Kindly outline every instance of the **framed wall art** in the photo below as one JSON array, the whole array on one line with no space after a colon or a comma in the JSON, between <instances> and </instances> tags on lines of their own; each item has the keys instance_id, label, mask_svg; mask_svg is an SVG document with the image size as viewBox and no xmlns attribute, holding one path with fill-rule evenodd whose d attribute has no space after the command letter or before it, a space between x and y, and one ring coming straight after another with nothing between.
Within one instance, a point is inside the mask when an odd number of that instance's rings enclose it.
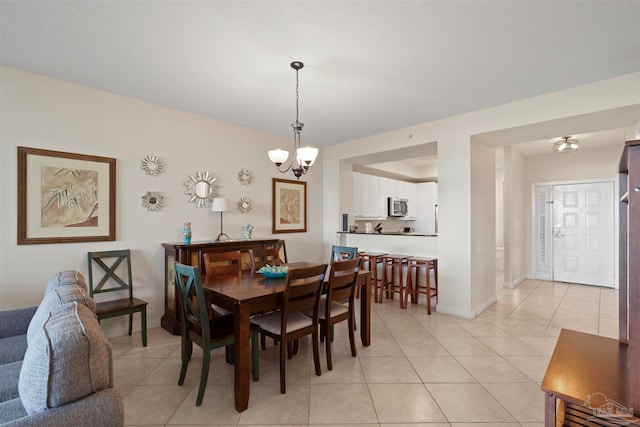
<instances>
[{"instance_id":1,"label":"framed wall art","mask_svg":"<svg viewBox=\"0 0 640 427\"><path fill-rule=\"evenodd\" d=\"M116 190L115 186L116 168L116 158L110 158L22 147L18 147L18 244L38 244L107 241L115 241L116 219L115 210Z\"/></svg>"},{"instance_id":2,"label":"framed wall art","mask_svg":"<svg viewBox=\"0 0 640 427\"><path fill-rule=\"evenodd\" d=\"M307 232L307 205L306 182L297 181L272 178L272 233Z\"/></svg>"}]
</instances>

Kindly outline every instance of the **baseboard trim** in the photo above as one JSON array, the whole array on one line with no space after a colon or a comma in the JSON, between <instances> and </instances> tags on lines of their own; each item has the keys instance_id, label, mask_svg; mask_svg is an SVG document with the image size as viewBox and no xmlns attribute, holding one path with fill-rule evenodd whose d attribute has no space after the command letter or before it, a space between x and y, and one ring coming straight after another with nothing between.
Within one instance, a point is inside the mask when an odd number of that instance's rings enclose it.
<instances>
[{"instance_id":1,"label":"baseboard trim","mask_svg":"<svg viewBox=\"0 0 640 427\"><path fill-rule=\"evenodd\" d=\"M442 304L437 304L437 312L439 313L451 315L467 319L473 319L475 316L473 312L469 310L460 309L456 307L446 306Z\"/></svg>"},{"instance_id":2,"label":"baseboard trim","mask_svg":"<svg viewBox=\"0 0 640 427\"><path fill-rule=\"evenodd\" d=\"M477 306L473 309L473 314L475 318L477 316L487 309L496 302L497 302L497 297L495 293L492 296Z\"/></svg>"},{"instance_id":3,"label":"baseboard trim","mask_svg":"<svg viewBox=\"0 0 640 427\"><path fill-rule=\"evenodd\" d=\"M525 280L526 280L524 276L522 276L511 282L506 282L506 281L503 283L506 288L512 289L516 287L520 284Z\"/></svg>"}]
</instances>

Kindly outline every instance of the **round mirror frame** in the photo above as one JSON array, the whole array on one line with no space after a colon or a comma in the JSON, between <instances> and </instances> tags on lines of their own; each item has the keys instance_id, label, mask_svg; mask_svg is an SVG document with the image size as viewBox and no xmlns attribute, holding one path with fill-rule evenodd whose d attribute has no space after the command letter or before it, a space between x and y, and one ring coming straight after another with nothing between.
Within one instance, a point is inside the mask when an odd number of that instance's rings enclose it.
<instances>
[{"instance_id":1,"label":"round mirror frame","mask_svg":"<svg viewBox=\"0 0 640 427\"><path fill-rule=\"evenodd\" d=\"M163 172L164 165L158 156L148 155L141 159L141 164L140 168L148 175L157 176Z\"/></svg>"},{"instance_id":2,"label":"round mirror frame","mask_svg":"<svg viewBox=\"0 0 640 427\"><path fill-rule=\"evenodd\" d=\"M213 201L213 198L217 196L216 187L214 184L216 178L210 175L209 172L197 172L196 175L190 175L188 181L184 182L186 189L185 193L189 198L189 202L194 203L198 207L208 207L209 203Z\"/></svg>"},{"instance_id":3,"label":"round mirror frame","mask_svg":"<svg viewBox=\"0 0 640 427\"><path fill-rule=\"evenodd\" d=\"M142 201L141 205L149 211L159 211L164 205L164 198L161 193L148 191L147 190L146 194L141 197Z\"/></svg>"},{"instance_id":4,"label":"round mirror frame","mask_svg":"<svg viewBox=\"0 0 640 427\"><path fill-rule=\"evenodd\" d=\"M237 203L237 209L242 213L248 213L252 208L252 203L253 203L250 198L246 197L242 197Z\"/></svg>"}]
</instances>

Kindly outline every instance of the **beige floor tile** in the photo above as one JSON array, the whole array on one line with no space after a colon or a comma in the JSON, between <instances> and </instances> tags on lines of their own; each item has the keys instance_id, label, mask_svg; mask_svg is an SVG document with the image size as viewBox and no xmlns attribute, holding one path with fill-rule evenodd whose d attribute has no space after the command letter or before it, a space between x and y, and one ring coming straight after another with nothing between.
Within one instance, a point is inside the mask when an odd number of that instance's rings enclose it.
<instances>
[{"instance_id":1,"label":"beige floor tile","mask_svg":"<svg viewBox=\"0 0 640 427\"><path fill-rule=\"evenodd\" d=\"M537 350L518 338L511 336L479 336L478 339L499 355L523 355L542 354Z\"/></svg>"},{"instance_id":2,"label":"beige floor tile","mask_svg":"<svg viewBox=\"0 0 640 427\"><path fill-rule=\"evenodd\" d=\"M387 324L387 327L392 335L397 338L400 337L423 337L429 333L424 326L414 319L412 322L400 322Z\"/></svg>"},{"instance_id":3,"label":"beige floor tile","mask_svg":"<svg viewBox=\"0 0 640 427\"><path fill-rule=\"evenodd\" d=\"M125 425L162 425L166 424L191 390L191 387L180 387L176 385L174 386L137 386L123 399L125 419Z\"/></svg>"},{"instance_id":4,"label":"beige floor tile","mask_svg":"<svg viewBox=\"0 0 640 427\"><path fill-rule=\"evenodd\" d=\"M206 424L236 424L241 415L235 411L232 386L211 384L206 387L201 406L196 406L198 387L194 386L182 403L173 415L167 425L186 425L191 424L195 425Z\"/></svg>"},{"instance_id":5,"label":"beige floor tile","mask_svg":"<svg viewBox=\"0 0 640 427\"><path fill-rule=\"evenodd\" d=\"M487 383L483 385L502 405L518 422L544 422L544 393L537 383Z\"/></svg>"},{"instance_id":6,"label":"beige floor tile","mask_svg":"<svg viewBox=\"0 0 640 427\"><path fill-rule=\"evenodd\" d=\"M476 382L476 379L453 357L409 357L410 362L424 383L446 383L469 382Z\"/></svg>"},{"instance_id":7,"label":"beige floor tile","mask_svg":"<svg viewBox=\"0 0 640 427\"><path fill-rule=\"evenodd\" d=\"M240 419L238 424L275 424L279 425L303 423L308 423L309 419L309 407L310 403L309 390L309 385L287 383L287 390L286 394L280 394L279 385L276 389L272 384L262 384L258 383L252 383L249 408L240 415Z\"/></svg>"},{"instance_id":8,"label":"beige floor tile","mask_svg":"<svg viewBox=\"0 0 640 427\"><path fill-rule=\"evenodd\" d=\"M402 351L395 338L391 337L387 338L376 338L372 337L371 344L369 347L363 347L358 349L358 357L373 357L396 356L401 356L404 354Z\"/></svg>"},{"instance_id":9,"label":"beige floor tile","mask_svg":"<svg viewBox=\"0 0 640 427\"><path fill-rule=\"evenodd\" d=\"M366 384L311 384L310 398L309 423L325 424L336 423L341 424L370 423L377 423L378 421L374 407L370 396L369 389ZM331 407L331 411L326 409Z\"/></svg>"},{"instance_id":10,"label":"beige floor tile","mask_svg":"<svg viewBox=\"0 0 640 427\"><path fill-rule=\"evenodd\" d=\"M546 372L550 359L550 355L534 355L530 356L522 355L517 356L503 356L506 360L526 375L533 381L537 382L541 382Z\"/></svg>"},{"instance_id":11,"label":"beige floor tile","mask_svg":"<svg viewBox=\"0 0 640 427\"><path fill-rule=\"evenodd\" d=\"M448 427L452 426L448 423L392 423L388 424L384 423L380 423L380 427Z\"/></svg>"},{"instance_id":12,"label":"beige floor tile","mask_svg":"<svg viewBox=\"0 0 640 427\"><path fill-rule=\"evenodd\" d=\"M310 375L315 375L315 368L312 368L313 364L311 356L298 354L285 361L285 370L286 384L310 384ZM264 384L271 384L274 391L279 391L280 377L279 358L265 357L261 357L259 362L260 374L260 378L259 383ZM322 364L324 354L321 354L320 359Z\"/></svg>"},{"instance_id":13,"label":"beige floor tile","mask_svg":"<svg viewBox=\"0 0 640 427\"><path fill-rule=\"evenodd\" d=\"M519 370L499 356L462 356L456 358L461 365L477 380L481 382L527 382L531 380Z\"/></svg>"},{"instance_id":14,"label":"beige floor tile","mask_svg":"<svg viewBox=\"0 0 640 427\"><path fill-rule=\"evenodd\" d=\"M447 420L423 384L370 384L369 388L374 405L378 418L381 423L401 422L443 422Z\"/></svg>"},{"instance_id":15,"label":"beige floor tile","mask_svg":"<svg viewBox=\"0 0 640 427\"><path fill-rule=\"evenodd\" d=\"M519 336L519 339L535 349L542 354L548 355L552 354L555 347L557 341L557 337L544 336L538 337Z\"/></svg>"},{"instance_id":16,"label":"beige floor tile","mask_svg":"<svg viewBox=\"0 0 640 427\"><path fill-rule=\"evenodd\" d=\"M438 341L454 356L492 356L497 354L475 337L437 337Z\"/></svg>"},{"instance_id":17,"label":"beige floor tile","mask_svg":"<svg viewBox=\"0 0 640 427\"><path fill-rule=\"evenodd\" d=\"M478 322L461 325L464 329L472 335L476 337L484 337L505 336L509 336L509 333L491 323L487 322L478 321Z\"/></svg>"},{"instance_id":18,"label":"beige floor tile","mask_svg":"<svg viewBox=\"0 0 640 427\"><path fill-rule=\"evenodd\" d=\"M395 338L405 356L447 356L451 354L440 343L437 339L429 334L424 337L401 337Z\"/></svg>"},{"instance_id":19,"label":"beige floor tile","mask_svg":"<svg viewBox=\"0 0 640 427\"><path fill-rule=\"evenodd\" d=\"M114 385L138 385L158 366L163 362L163 359L148 359L123 358L114 360L113 365L114 381Z\"/></svg>"},{"instance_id":20,"label":"beige floor tile","mask_svg":"<svg viewBox=\"0 0 640 427\"><path fill-rule=\"evenodd\" d=\"M346 357L334 357L332 360L333 368L330 372L327 368L326 359L322 353L321 356L321 360L322 376L316 376L312 363L310 368L311 370L310 381L312 384L331 383L337 384L344 383L350 383L354 384L359 383L365 383L365 377L359 358L350 356Z\"/></svg>"},{"instance_id":21,"label":"beige floor tile","mask_svg":"<svg viewBox=\"0 0 640 427\"><path fill-rule=\"evenodd\" d=\"M498 423L494 422L492 423L453 423L452 422L451 427L521 427L521 424L517 423Z\"/></svg>"},{"instance_id":22,"label":"beige floor tile","mask_svg":"<svg viewBox=\"0 0 640 427\"><path fill-rule=\"evenodd\" d=\"M467 337L471 336L466 330L459 325L454 323L422 323L425 327L433 336L438 337Z\"/></svg>"},{"instance_id":23,"label":"beige floor tile","mask_svg":"<svg viewBox=\"0 0 640 427\"><path fill-rule=\"evenodd\" d=\"M428 390L450 423L461 422L483 422L487 423L510 422L516 421L482 385L475 383L460 383L458 384L425 384Z\"/></svg>"},{"instance_id":24,"label":"beige floor tile","mask_svg":"<svg viewBox=\"0 0 640 427\"><path fill-rule=\"evenodd\" d=\"M368 384L381 383L421 383L420 378L406 357L377 357L375 358L365 358L361 359L361 364Z\"/></svg>"}]
</instances>

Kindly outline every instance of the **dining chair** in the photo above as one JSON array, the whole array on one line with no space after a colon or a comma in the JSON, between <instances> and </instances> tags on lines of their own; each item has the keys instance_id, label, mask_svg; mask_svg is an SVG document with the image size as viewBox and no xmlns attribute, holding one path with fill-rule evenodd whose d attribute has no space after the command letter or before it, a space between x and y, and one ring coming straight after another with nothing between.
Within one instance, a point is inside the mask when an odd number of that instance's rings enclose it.
<instances>
[{"instance_id":1,"label":"dining chair","mask_svg":"<svg viewBox=\"0 0 640 427\"><path fill-rule=\"evenodd\" d=\"M234 320L232 315L214 317L210 318L206 301L200 278L200 271L198 267L181 264L176 262L174 266L176 287L178 292L182 314L182 362L178 384L183 385L188 365L192 355L193 342L203 349L203 356L199 388L195 406L201 406L207 382L210 364L210 352L216 348L226 347L226 352L233 353L234 337ZM251 339L251 368L253 380L258 382L259 376L259 363L257 326L250 329Z\"/></svg>"},{"instance_id":2,"label":"dining chair","mask_svg":"<svg viewBox=\"0 0 640 427\"><path fill-rule=\"evenodd\" d=\"M89 293L92 298L97 294L109 292L123 291L128 293L128 297L103 301L96 303L96 313L98 320L125 315L129 315L129 323L128 334L132 336L133 314L139 312L141 316L141 331L143 348L147 346L147 321L146 314L147 302L133 296L133 285L130 250L120 250L88 252ZM94 285L94 266L101 267L96 269L96 280ZM104 273L98 280L97 275Z\"/></svg>"},{"instance_id":3,"label":"dining chair","mask_svg":"<svg viewBox=\"0 0 640 427\"><path fill-rule=\"evenodd\" d=\"M238 250L235 251L225 252L207 252L203 253L203 261L205 268L206 275L213 274L224 274L235 273L240 274L242 269L241 252Z\"/></svg>"},{"instance_id":4,"label":"dining chair","mask_svg":"<svg viewBox=\"0 0 640 427\"><path fill-rule=\"evenodd\" d=\"M286 247L285 240L280 239L277 243L277 247L280 255L280 259L284 261L285 264L288 263L288 260Z\"/></svg>"},{"instance_id":5,"label":"dining chair","mask_svg":"<svg viewBox=\"0 0 640 427\"><path fill-rule=\"evenodd\" d=\"M336 261L351 260L356 258L358 251L357 247L340 246L336 245L332 245L330 260L330 264Z\"/></svg>"},{"instance_id":6,"label":"dining chair","mask_svg":"<svg viewBox=\"0 0 640 427\"><path fill-rule=\"evenodd\" d=\"M318 314L321 340L324 338L326 349L327 364L328 370L332 370L332 349L333 327L337 323L347 320L351 352L353 357L357 356L354 336L355 316L354 303L355 299L356 279L361 261L360 257L352 260L336 261L330 267L329 279L325 287L326 293L321 297L318 310ZM312 315L312 312L307 310L306 315ZM347 303L340 302L347 300Z\"/></svg>"},{"instance_id":7,"label":"dining chair","mask_svg":"<svg viewBox=\"0 0 640 427\"><path fill-rule=\"evenodd\" d=\"M267 265L274 266L282 264L283 262L280 258L278 248L274 247L275 248L266 248L268 249L258 248L250 249L249 254L251 262L251 270L254 272Z\"/></svg>"},{"instance_id":8,"label":"dining chair","mask_svg":"<svg viewBox=\"0 0 640 427\"><path fill-rule=\"evenodd\" d=\"M314 361L316 375L321 376L321 371L319 357L318 330L318 309L327 263L313 266L298 268L290 268L286 276L282 307L279 311L269 313L252 318L251 322L259 327L261 332L273 338L279 342L280 364L280 387L282 395L286 393L285 356L285 346L289 351L287 357L291 358L291 343L307 335L311 335ZM312 315L308 316L303 313L311 309Z\"/></svg>"},{"instance_id":9,"label":"dining chair","mask_svg":"<svg viewBox=\"0 0 640 427\"><path fill-rule=\"evenodd\" d=\"M205 269L206 275L235 274L240 275L242 270L241 257L241 253L238 249L237 251L223 252L207 252L203 253L203 262ZM211 307L216 314L224 316L231 314L231 312L215 304L211 304Z\"/></svg>"}]
</instances>

